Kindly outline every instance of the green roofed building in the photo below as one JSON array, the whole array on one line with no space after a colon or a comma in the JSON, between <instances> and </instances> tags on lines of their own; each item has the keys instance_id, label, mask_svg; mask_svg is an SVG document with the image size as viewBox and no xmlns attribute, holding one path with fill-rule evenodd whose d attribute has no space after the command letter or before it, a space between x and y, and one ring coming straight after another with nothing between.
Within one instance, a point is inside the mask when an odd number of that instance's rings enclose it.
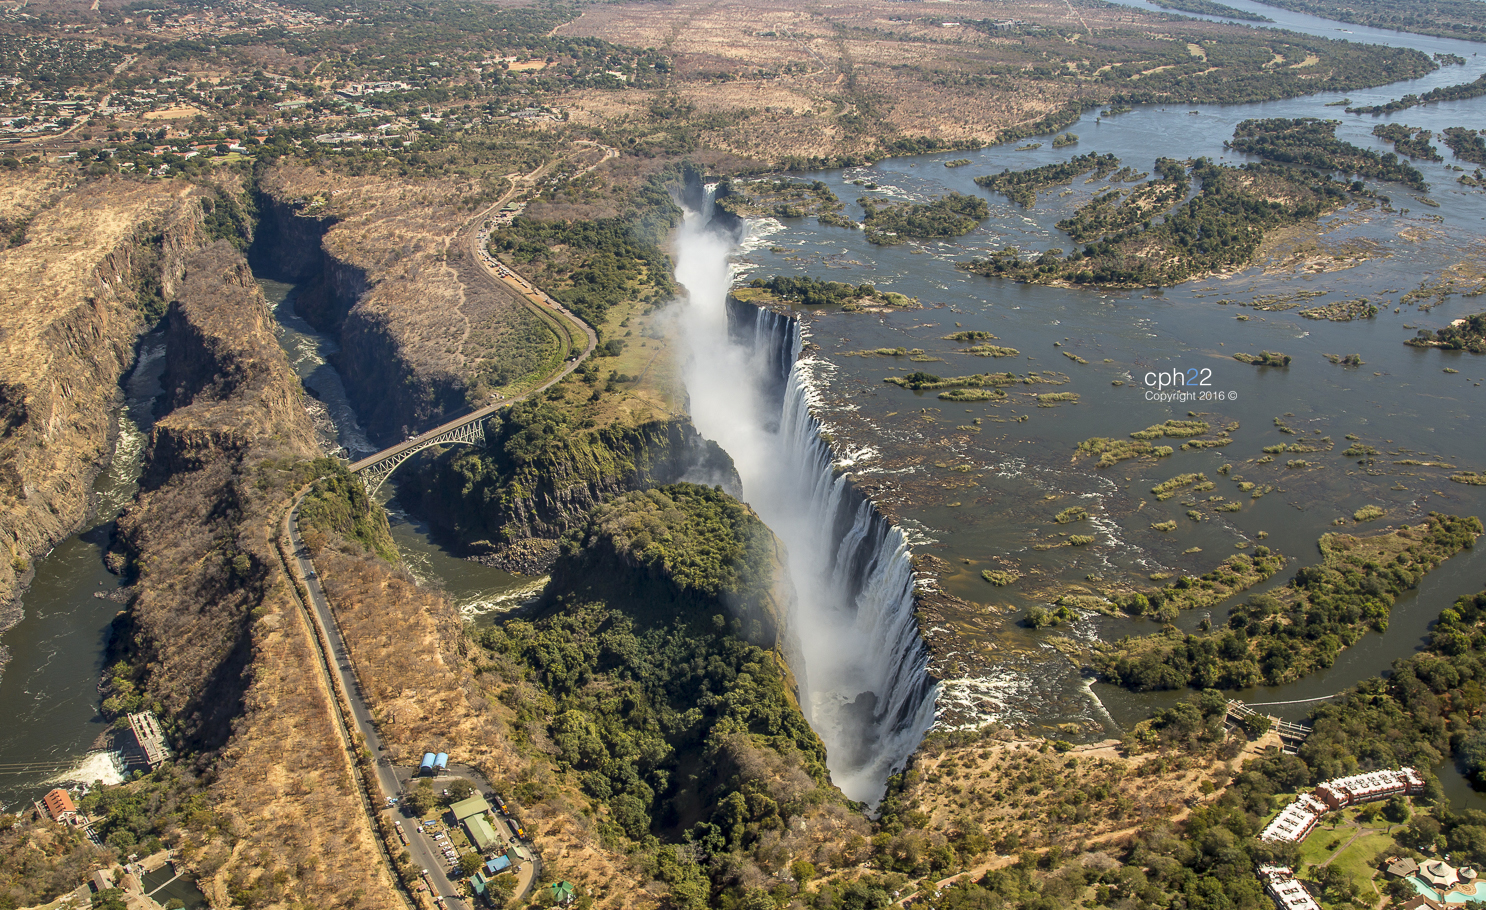
<instances>
[{"instance_id":1,"label":"green roofed building","mask_svg":"<svg viewBox=\"0 0 1486 910\"><path fill-rule=\"evenodd\" d=\"M496 833L484 816L476 815L463 820L467 834L477 850L483 853L499 843Z\"/></svg>"},{"instance_id":2,"label":"green roofed building","mask_svg":"<svg viewBox=\"0 0 1486 910\"><path fill-rule=\"evenodd\" d=\"M452 804L450 808L456 820L461 822L470 817L484 814L490 811L491 807L483 796L477 794L467 799Z\"/></svg>"},{"instance_id":3,"label":"green roofed building","mask_svg":"<svg viewBox=\"0 0 1486 910\"><path fill-rule=\"evenodd\" d=\"M565 881L561 881L550 886L554 901L556 904L564 905L572 903L575 897L575 889L572 883Z\"/></svg>"}]
</instances>

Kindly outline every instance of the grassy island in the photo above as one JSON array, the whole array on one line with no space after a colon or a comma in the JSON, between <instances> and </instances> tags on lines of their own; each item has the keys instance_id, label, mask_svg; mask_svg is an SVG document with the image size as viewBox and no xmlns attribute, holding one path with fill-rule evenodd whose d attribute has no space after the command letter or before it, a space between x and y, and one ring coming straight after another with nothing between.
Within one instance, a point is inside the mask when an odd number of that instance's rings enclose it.
<instances>
[{"instance_id":1,"label":"grassy island","mask_svg":"<svg viewBox=\"0 0 1486 910\"><path fill-rule=\"evenodd\" d=\"M1422 191L1428 189L1421 172L1390 154L1381 155L1334 138L1338 121L1325 121L1315 118L1272 118L1242 121L1236 128L1231 148L1276 162L1397 182Z\"/></svg>"},{"instance_id":2,"label":"grassy island","mask_svg":"<svg viewBox=\"0 0 1486 910\"><path fill-rule=\"evenodd\" d=\"M1224 626L1189 635L1173 629L1152 636L1126 638L1097 654L1094 665L1107 679L1134 690L1215 687L1229 689L1286 683L1333 664L1338 653L1358 641L1367 629L1385 631L1391 606L1403 592L1417 586L1426 574L1452 555L1472 546L1483 530L1480 519L1432 513L1426 523L1369 536L1332 533L1320 538L1321 563L1300 569L1288 585L1272 593L1256 595L1234 608Z\"/></svg>"},{"instance_id":3,"label":"grassy island","mask_svg":"<svg viewBox=\"0 0 1486 910\"><path fill-rule=\"evenodd\" d=\"M752 302L767 302L766 296L779 300L811 306L839 305L846 309L855 309L872 305L914 309L921 307L918 300L898 293L881 291L869 283L858 285L817 279L809 276L774 276L768 279L754 278L746 288L734 289L733 297Z\"/></svg>"},{"instance_id":4,"label":"grassy island","mask_svg":"<svg viewBox=\"0 0 1486 910\"><path fill-rule=\"evenodd\" d=\"M1119 159L1111 154L1090 153L1074 157L1069 161L1018 171L1008 169L997 175L987 175L975 178L977 185L989 190L1003 193L1014 202L1027 209L1035 205L1037 192L1050 186L1067 183L1092 171L1099 177L1107 176L1119 167Z\"/></svg>"},{"instance_id":5,"label":"grassy island","mask_svg":"<svg viewBox=\"0 0 1486 910\"><path fill-rule=\"evenodd\" d=\"M891 245L904 242L909 239L935 239L962 236L971 232L989 215L989 208L986 202L978 197L953 192L928 203L903 203L879 205L873 200L865 198L858 200L864 210L864 224L869 242L880 245Z\"/></svg>"},{"instance_id":6,"label":"grassy island","mask_svg":"<svg viewBox=\"0 0 1486 910\"><path fill-rule=\"evenodd\" d=\"M1166 9L1197 14L1230 18L1253 22L1269 23L1275 20L1264 15L1243 10L1210 0L1152 0L1154 5Z\"/></svg>"}]
</instances>

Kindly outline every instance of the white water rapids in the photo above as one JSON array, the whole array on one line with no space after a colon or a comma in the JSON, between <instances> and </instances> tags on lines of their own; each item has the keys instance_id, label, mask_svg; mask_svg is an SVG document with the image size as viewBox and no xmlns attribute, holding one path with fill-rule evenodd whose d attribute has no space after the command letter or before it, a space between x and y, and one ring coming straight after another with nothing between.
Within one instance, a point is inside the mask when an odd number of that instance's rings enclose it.
<instances>
[{"instance_id":1,"label":"white water rapids","mask_svg":"<svg viewBox=\"0 0 1486 910\"><path fill-rule=\"evenodd\" d=\"M832 453L811 410L812 391L807 361L795 362L801 349L799 322L761 309L736 318L752 322L730 334L727 295L732 283L733 239L708 226L706 214L688 213L676 241L676 278L685 290L679 303L678 324L687 362L682 370L697 431L720 445L735 461L746 500L784 544L797 601L789 621L793 654L789 654L805 715L826 746L832 781L850 798L875 806L884 795L887 778L901 768L933 722L937 687L927 672L928 654L913 617L913 573L904 536L834 469Z\"/></svg>"}]
</instances>

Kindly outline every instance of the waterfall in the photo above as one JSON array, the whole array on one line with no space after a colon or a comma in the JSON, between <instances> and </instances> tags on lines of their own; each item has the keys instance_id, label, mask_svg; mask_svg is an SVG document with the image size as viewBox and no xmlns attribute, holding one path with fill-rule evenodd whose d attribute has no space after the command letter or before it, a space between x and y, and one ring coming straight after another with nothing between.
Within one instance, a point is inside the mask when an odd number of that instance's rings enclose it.
<instances>
[{"instance_id":1,"label":"waterfall","mask_svg":"<svg viewBox=\"0 0 1486 910\"><path fill-rule=\"evenodd\" d=\"M789 625L798 652L789 656L799 685L801 708L827 748L827 764L836 785L851 798L875 806L883 797L887 777L901 769L933 722L938 685L928 671L929 655L914 618L914 578L905 537L837 467L837 460L813 412L815 389L797 318L730 301L732 238L708 228L706 214L689 213L677 240L677 279L686 291L678 318L687 358L683 371L694 424L733 457L743 483L743 497L783 542L796 598Z\"/></svg>"}]
</instances>

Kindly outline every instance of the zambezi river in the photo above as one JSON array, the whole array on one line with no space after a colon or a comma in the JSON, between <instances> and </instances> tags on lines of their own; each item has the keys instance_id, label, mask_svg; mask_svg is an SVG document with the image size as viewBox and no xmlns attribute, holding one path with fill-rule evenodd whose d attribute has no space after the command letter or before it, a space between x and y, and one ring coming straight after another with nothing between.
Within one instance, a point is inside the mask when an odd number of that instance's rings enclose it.
<instances>
[{"instance_id":1,"label":"zambezi river","mask_svg":"<svg viewBox=\"0 0 1486 910\"><path fill-rule=\"evenodd\" d=\"M1087 681L1058 647L1059 638L1090 641L1155 630L1149 622L1089 615L1063 628L1033 632L1015 621L1054 590L1161 573L1200 573L1261 541L1292 559L1274 586L1317 557L1316 540L1330 530L1366 530L1418 520L1430 511L1486 515L1486 489L1449 482L1450 469L1486 472L1486 357L1406 347L1403 340L1486 307L1458 294L1406 304L1403 294L1486 263L1486 190L1460 185L1454 160L1415 163L1431 185L1428 193L1372 183L1393 207L1349 208L1292 237L1295 262L1279 256L1233 275L1156 291L1070 290L982 278L956 270L954 263L1012 246L1031 251L1073 246L1053 225L1110 184L1103 180L1047 189L1027 211L973 184L976 176L1056 162L1087 152L1112 153L1136 171L1149 172L1157 157L1250 160L1223 147L1238 122L1251 118L1312 116L1339 120L1338 139L1391 152L1370 130L1386 120L1432 130L1482 124L1486 99L1435 104L1377 117L1344 114L1338 93L1292 100L1250 105L1149 105L1107 118L1095 109L1067 129L1080 139L1064 149L1026 142L816 174L860 217L855 199L923 201L951 190L982 195L993 212L977 231L954 241L872 247L859 231L819 226L813 219L755 221L733 260L737 280L791 273L876 286L920 299L924 309L868 313L804 312L805 363L797 377L852 472L872 485L916 552L937 556L950 566L941 586L975 605L968 616L946 618L978 658L975 672L946 676L938 700L942 723L1003 722L1068 736L1106 736L1178 694L1134 695ZM37 577L22 598L26 618L0 638L12 656L0 679L0 803L12 808L60 781L110 780L117 772L95 748L103 729L97 688L111 622L122 605L106 597L118 584L101 563L110 520L131 497L163 354L159 339L147 338L127 386L115 460L98 482L98 517L37 562ZM1303 716L1314 699L1381 672L1421 643L1434 616L1457 597L1486 587L1486 546L1453 558L1395 606L1387 634L1368 634L1326 671L1289 686L1234 694L1254 702L1296 702L1270 709L1281 716ZM472 622L486 621L533 594L541 584L456 559L430 540L421 521L389 503L397 543L418 577L445 590ZM1372 104L1472 80L1486 71L1485 45L1342 24L1236 0L1295 32L1465 57L1420 79L1345 95L1352 105ZM319 404L327 449L371 451L329 361L334 347L293 315L292 287L263 282L279 318L281 343ZM1215 424L1237 424L1231 445L1101 470L1074 455L1079 441L1097 436L1119 437L1192 411ZM955 404L886 384L883 378L917 370L951 376L992 370L1056 374L1062 384L1031 389L1075 393L1079 400L1042 408L1021 391L1005 403ZM1157 503L1146 491L1183 471L1204 473L1242 510L1186 518L1188 496ZM1177 404L1146 400L1145 374L1207 369L1223 401ZM1298 309L1362 297L1381 307L1377 317L1342 323L1304 319ZM1020 356L992 360L968 356L942 336L964 329L989 332ZM1097 538L1089 547L1036 548L1064 531L1051 517L1072 505L1090 511L1075 531ZM1264 446L1330 437L1331 446L1289 469L1286 457L1259 464ZM1255 368L1231 356L1269 350L1293 357L1285 369ZM1371 467L1341 456L1349 435L1379 452ZM979 576L983 569L1015 569L1025 582L994 589ZM899 347L924 350L918 361L852 353ZM1302 292L1304 305L1283 310L1252 305ZM1349 516L1366 504L1385 509L1382 519L1358 525ZM1330 250L1359 256L1348 268L1310 255ZM1475 797L1443 768L1447 792L1460 801ZM1324 355L1361 354L1363 366L1334 365ZM1240 481L1269 491L1257 500L1235 494ZM1163 520L1178 521L1174 533L1150 529ZM962 156L972 163L950 170L943 162Z\"/></svg>"}]
</instances>

